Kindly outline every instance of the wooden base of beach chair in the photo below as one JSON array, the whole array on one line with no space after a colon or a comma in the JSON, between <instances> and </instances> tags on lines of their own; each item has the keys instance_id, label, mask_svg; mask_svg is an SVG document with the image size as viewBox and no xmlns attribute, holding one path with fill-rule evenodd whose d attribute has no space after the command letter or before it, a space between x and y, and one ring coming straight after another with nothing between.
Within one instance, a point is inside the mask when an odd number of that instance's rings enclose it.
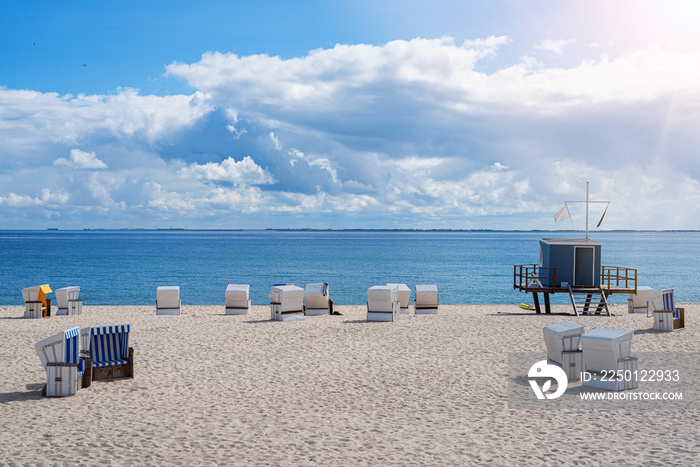
<instances>
[{"instance_id":1,"label":"wooden base of beach chair","mask_svg":"<svg viewBox=\"0 0 700 467\"><path fill-rule=\"evenodd\" d=\"M684 309L678 307L679 313L679 319L673 319L674 312L670 311L653 311L654 323L652 329L660 331L673 331L676 329L684 328Z\"/></svg>"},{"instance_id":2,"label":"wooden base of beach chair","mask_svg":"<svg viewBox=\"0 0 700 467\"><path fill-rule=\"evenodd\" d=\"M42 302L38 301L30 301L25 303L25 307L24 318L35 319L43 317L42 310Z\"/></svg>"},{"instance_id":3,"label":"wooden base of beach chair","mask_svg":"<svg viewBox=\"0 0 700 467\"><path fill-rule=\"evenodd\" d=\"M619 359L617 372L616 374L621 376L619 380L610 372L584 372L582 376L582 386L591 387L612 391L621 391L639 388L638 375L638 361L637 357L628 357L630 358Z\"/></svg>"},{"instance_id":4,"label":"wooden base of beach chair","mask_svg":"<svg viewBox=\"0 0 700 467\"><path fill-rule=\"evenodd\" d=\"M93 367L92 376L93 381L105 380L121 378L133 378L133 366L134 362L133 355L134 353L133 348L129 347L129 363L125 364L114 365L99 367Z\"/></svg>"},{"instance_id":5,"label":"wooden base of beach chair","mask_svg":"<svg viewBox=\"0 0 700 467\"><path fill-rule=\"evenodd\" d=\"M414 313L418 315L419 314L438 314L438 306L436 305L415 305L414 308Z\"/></svg>"},{"instance_id":6,"label":"wooden base of beach chair","mask_svg":"<svg viewBox=\"0 0 700 467\"><path fill-rule=\"evenodd\" d=\"M382 322L393 322L399 320L399 313L393 312L367 312L367 321Z\"/></svg>"},{"instance_id":7,"label":"wooden base of beach chair","mask_svg":"<svg viewBox=\"0 0 700 467\"><path fill-rule=\"evenodd\" d=\"M44 306L44 303L40 301L31 301L25 302L25 309L24 318L29 318L34 319L38 318L49 317L51 313L51 300L46 300L46 306Z\"/></svg>"},{"instance_id":8,"label":"wooden base of beach chair","mask_svg":"<svg viewBox=\"0 0 700 467\"><path fill-rule=\"evenodd\" d=\"M565 371L569 382L580 381L583 370L583 353L580 349L576 351L565 351L561 352L562 360L561 368ZM557 363L549 361L557 366Z\"/></svg>"},{"instance_id":9,"label":"wooden base of beach chair","mask_svg":"<svg viewBox=\"0 0 700 467\"><path fill-rule=\"evenodd\" d=\"M305 308L304 311L305 316L315 316L326 315L330 314L330 310L327 308L323 308L313 309Z\"/></svg>"},{"instance_id":10,"label":"wooden base of beach chair","mask_svg":"<svg viewBox=\"0 0 700 467\"><path fill-rule=\"evenodd\" d=\"M84 373L80 379L79 383L79 389L87 388L91 386L92 378L92 358L88 357L80 357L79 359L84 361Z\"/></svg>"},{"instance_id":11,"label":"wooden base of beach chair","mask_svg":"<svg viewBox=\"0 0 700 467\"><path fill-rule=\"evenodd\" d=\"M249 308L245 307L247 308L226 308L225 310L225 314L228 315L247 315L249 312Z\"/></svg>"},{"instance_id":12,"label":"wooden base of beach chair","mask_svg":"<svg viewBox=\"0 0 700 467\"><path fill-rule=\"evenodd\" d=\"M684 328L684 308L676 308L679 312L679 318L673 320L673 328L676 329Z\"/></svg>"},{"instance_id":13,"label":"wooden base of beach chair","mask_svg":"<svg viewBox=\"0 0 700 467\"><path fill-rule=\"evenodd\" d=\"M70 300L68 301L68 305L67 314L70 315L81 315L82 313L82 300Z\"/></svg>"},{"instance_id":14,"label":"wooden base of beach chair","mask_svg":"<svg viewBox=\"0 0 700 467\"><path fill-rule=\"evenodd\" d=\"M251 304L251 300L249 298L246 303L245 306L235 307L226 307L225 310L225 314L228 315L245 315L249 313L250 308ZM239 304L243 304L241 303L239 302Z\"/></svg>"},{"instance_id":15,"label":"wooden base of beach chair","mask_svg":"<svg viewBox=\"0 0 700 467\"><path fill-rule=\"evenodd\" d=\"M156 315L180 315L180 308L157 308L156 311Z\"/></svg>"},{"instance_id":16,"label":"wooden base of beach chair","mask_svg":"<svg viewBox=\"0 0 700 467\"><path fill-rule=\"evenodd\" d=\"M55 397L63 397L75 395L79 387L79 382L78 371L78 364L48 363L46 369L47 381L42 391L42 396Z\"/></svg>"}]
</instances>

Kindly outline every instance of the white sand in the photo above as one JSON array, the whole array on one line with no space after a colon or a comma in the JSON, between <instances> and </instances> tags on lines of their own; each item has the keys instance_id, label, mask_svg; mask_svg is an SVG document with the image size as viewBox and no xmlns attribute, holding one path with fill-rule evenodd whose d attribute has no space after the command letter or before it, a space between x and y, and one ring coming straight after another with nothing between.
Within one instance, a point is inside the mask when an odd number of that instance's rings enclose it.
<instances>
[{"instance_id":1,"label":"white sand","mask_svg":"<svg viewBox=\"0 0 700 467\"><path fill-rule=\"evenodd\" d=\"M642 330L651 328L652 320L641 314L628 315L624 306L613 305L614 317L543 315L528 314L516 306L441 306L441 315L402 316L398 323L367 323L363 306L338 306L343 316L307 317L303 322L270 322L268 306L254 306L250 315L226 317L222 306L184 306L181 316L156 316L154 306L85 306L81 316L61 316L38 320L21 319L23 306L0 312L0 465L26 464L205 465L463 465L477 463L546 465L604 463L695 463L700 449L700 410L617 410L610 414L597 410L526 411L507 408L507 352L544 351L542 326L570 319L585 325L587 331L600 327ZM71 398L44 398L39 395L46 376L33 347L36 341L72 326L132 323L131 344L135 350L135 378L94 383ZM672 333L639 333L634 336L633 351L700 351L698 304L686 304L686 329ZM555 312L569 312L569 306L553 306Z\"/></svg>"}]
</instances>

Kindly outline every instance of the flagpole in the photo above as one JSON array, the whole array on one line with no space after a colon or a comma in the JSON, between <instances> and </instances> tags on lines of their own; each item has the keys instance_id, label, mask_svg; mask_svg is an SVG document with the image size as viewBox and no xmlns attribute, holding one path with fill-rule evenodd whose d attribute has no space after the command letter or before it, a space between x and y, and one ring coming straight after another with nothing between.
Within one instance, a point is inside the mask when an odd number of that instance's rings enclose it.
<instances>
[{"instance_id":1,"label":"flagpole","mask_svg":"<svg viewBox=\"0 0 700 467\"><path fill-rule=\"evenodd\" d=\"M588 224L589 204L589 183L587 180L586 191L586 239L588 239Z\"/></svg>"}]
</instances>

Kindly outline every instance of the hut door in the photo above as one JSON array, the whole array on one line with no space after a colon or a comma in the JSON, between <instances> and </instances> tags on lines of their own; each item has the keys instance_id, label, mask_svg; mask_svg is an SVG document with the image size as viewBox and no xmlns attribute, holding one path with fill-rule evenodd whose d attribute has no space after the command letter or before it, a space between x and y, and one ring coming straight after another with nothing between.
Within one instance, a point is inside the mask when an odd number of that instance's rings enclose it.
<instances>
[{"instance_id":1,"label":"hut door","mask_svg":"<svg viewBox=\"0 0 700 467\"><path fill-rule=\"evenodd\" d=\"M594 247L575 247L574 270L574 286L579 287L589 287L594 285L595 261L595 251Z\"/></svg>"}]
</instances>

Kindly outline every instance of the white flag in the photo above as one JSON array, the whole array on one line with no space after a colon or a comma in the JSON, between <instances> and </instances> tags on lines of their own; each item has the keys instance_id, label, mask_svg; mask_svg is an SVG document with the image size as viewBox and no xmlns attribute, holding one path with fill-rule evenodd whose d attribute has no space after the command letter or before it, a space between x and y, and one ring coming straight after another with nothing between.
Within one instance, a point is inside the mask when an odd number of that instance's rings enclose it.
<instances>
[{"instance_id":1,"label":"white flag","mask_svg":"<svg viewBox=\"0 0 700 467\"><path fill-rule=\"evenodd\" d=\"M570 217L570 215L567 204L562 209L557 212L554 217L555 223L558 223Z\"/></svg>"}]
</instances>

